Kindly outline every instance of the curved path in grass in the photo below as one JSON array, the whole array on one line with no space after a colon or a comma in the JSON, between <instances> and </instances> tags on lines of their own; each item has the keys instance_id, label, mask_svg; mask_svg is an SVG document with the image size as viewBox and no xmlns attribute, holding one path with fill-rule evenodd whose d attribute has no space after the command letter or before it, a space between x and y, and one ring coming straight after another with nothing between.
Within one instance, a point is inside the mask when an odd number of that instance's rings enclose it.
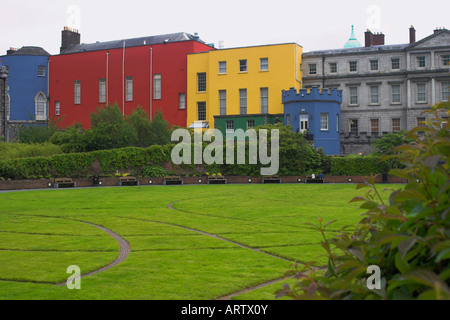
<instances>
[{"instance_id":1,"label":"curved path in grass","mask_svg":"<svg viewBox=\"0 0 450 320\"><path fill-rule=\"evenodd\" d=\"M117 240L120 246L120 251L117 259L108 265L104 267L94 271L88 273L80 276L80 278L88 277L110 269L124 261L128 257L131 250L129 243L125 239L121 237L113 231L106 228L89 222L78 220L70 219L72 220L87 224L93 226L102 230L107 233L115 239ZM64 282L56 285L61 286L66 285L66 282Z\"/></svg>"},{"instance_id":2,"label":"curved path in grass","mask_svg":"<svg viewBox=\"0 0 450 320\"><path fill-rule=\"evenodd\" d=\"M80 276L80 278L85 278L94 275L112 268L122 262L128 257L131 250L129 243L123 238L114 232L102 226L98 225L88 222L74 219L66 218L60 218L61 219L65 219L74 221L90 225L102 230L107 233L115 239L116 239L120 246L119 256L111 263L101 268ZM27 283L50 284L54 284L57 286L65 286L67 283L67 281L58 284L46 282L23 281L2 279L0 281L15 282Z\"/></svg>"},{"instance_id":3,"label":"curved path in grass","mask_svg":"<svg viewBox=\"0 0 450 320\"><path fill-rule=\"evenodd\" d=\"M182 226L177 226L191 231L199 233L206 236L212 237L219 240L234 244L242 248L251 250L257 252L279 259L294 263L293 261L276 255L265 252L256 248L251 247L235 242L231 240L220 237L216 235ZM259 285L249 288L244 289L234 293L221 297L215 300L229 300L232 298L240 295L246 293L268 286L287 279L289 279L285 277L278 279L269 281ZM174 205L179 202L172 202L167 206L172 210L180 212L189 213L193 213L187 211L176 208L175 209ZM163 224L168 224L167 222Z\"/></svg>"}]
</instances>

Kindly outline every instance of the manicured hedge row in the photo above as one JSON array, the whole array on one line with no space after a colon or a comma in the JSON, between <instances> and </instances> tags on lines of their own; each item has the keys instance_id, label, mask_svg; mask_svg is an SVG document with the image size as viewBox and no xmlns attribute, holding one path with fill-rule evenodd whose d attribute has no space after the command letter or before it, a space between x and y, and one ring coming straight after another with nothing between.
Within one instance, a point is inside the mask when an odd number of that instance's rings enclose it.
<instances>
[{"instance_id":1,"label":"manicured hedge row","mask_svg":"<svg viewBox=\"0 0 450 320\"><path fill-rule=\"evenodd\" d=\"M146 166L153 165L158 165L170 161L171 151L171 146L153 146L147 149L137 148L129 148L112 150L98 151L90 153L64 154L50 157L40 157L0 161L0 178L13 180L24 179L40 179L56 177L84 177L95 174L108 175L112 175L118 170L127 170L138 171ZM95 168L95 164L98 160L99 168Z\"/></svg>"},{"instance_id":2,"label":"manicured hedge row","mask_svg":"<svg viewBox=\"0 0 450 320\"><path fill-rule=\"evenodd\" d=\"M389 168L389 164L385 161L381 161L381 157L367 156L369 157L333 157L331 160L331 175L335 176L348 175L366 175L388 173L390 169Z\"/></svg>"}]
</instances>

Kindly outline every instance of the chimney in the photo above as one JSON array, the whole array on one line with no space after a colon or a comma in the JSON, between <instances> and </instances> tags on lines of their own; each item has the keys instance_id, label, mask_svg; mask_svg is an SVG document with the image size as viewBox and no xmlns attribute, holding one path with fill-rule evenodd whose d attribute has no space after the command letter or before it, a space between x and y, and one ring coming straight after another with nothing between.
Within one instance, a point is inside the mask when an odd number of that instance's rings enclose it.
<instances>
[{"instance_id":1,"label":"chimney","mask_svg":"<svg viewBox=\"0 0 450 320\"><path fill-rule=\"evenodd\" d=\"M17 48L13 48L11 46L9 50L7 50L7 55L11 55L18 51L18 50Z\"/></svg>"},{"instance_id":2,"label":"chimney","mask_svg":"<svg viewBox=\"0 0 450 320\"><path fill-rule=\"evenodd\" d=\"M373 38L374 36L372 32L368 29L365 33L365 47L371 47L373 42Z\"/></svg>"},{"instance_id":3,"label":"chimney","mask_svg":"<svg viewBox=\"0 0 450 320\"><path fill-rule=\"evenodd\" d=\"M382 33L377 33L373 36L373 40L372 45L385 45L385 35Z\"/></svg>"},{"instance_id":4,"label":"chimney","mask_svg":"<svg viewBox=\"0 0 450 320\"><path fill-rule=\"evenodd\" d=\"M64 27L64 29L62 32L62 36L60 52L61 53L65 50L72 45L77 45L81 43L81 36L78 30L73 29L68 27Z\"/></svg>"},{"instance_id":5,"label":"chimney","mask_svg":"<svg viewBox=\"0 0 450 320\"><path fill-rule=\"evenodd\" d=\"M414 44L416 41L416 31L414 27L412 25L409 30L410 36L410 44Z\"/></svg>"}]
</instances>

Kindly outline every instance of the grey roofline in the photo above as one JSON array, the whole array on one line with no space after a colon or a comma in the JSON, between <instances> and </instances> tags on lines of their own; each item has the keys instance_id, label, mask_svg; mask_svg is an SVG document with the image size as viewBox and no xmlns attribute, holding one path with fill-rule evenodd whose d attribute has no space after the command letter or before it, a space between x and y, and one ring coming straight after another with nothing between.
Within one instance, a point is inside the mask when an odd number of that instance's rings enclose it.
<instances>
[{"instance_id":1,"label":"grey roofline","mask_svg":"<svg viewBox=\"0 0 450 320\"><path fill-rule=\"evenodd\" d=\"M47 51L40 47L34 46L24 46L15 52L8 55L2 55L5 56L51 56L51 54L47 52Z\"/></svg>"},{"instance_id":2,"label":"grey roofline","mask_svg":"<svg viewBox=\"0 0 450 320\"><path fill-rule=\"evenodd\" d=\"M288 42L284 43L279 43L269 44L255 45L247 46L235 47L219 49L215 50L218 51L232 50L249 48L265 47L272 46L287 45L291 45L293 44L298 46L302 48L303 50L303 46L295 42ZM200 54L210 52L208 51L204 51L202 52L198 52L188 53L189 55Z\"/></svg>"},{"instance_id":3,"label":"grey roofline","mask_svg":"<svg viewBox=\"0 0 450 320\"><path fill-rule=\"evenodd\" d=\"M134 38L119 40L86 44L73 45L69 47L61 53L62 55L67 54L86 52L109 50L123 48L124 41L127 48L148 45L152 45L168 43L172 43L186 41L197 41L201 43L206 44L201 39L197 38L190 34L182 32L169 34L159 35L144 37Z\"/></svg>"}]
</instances>

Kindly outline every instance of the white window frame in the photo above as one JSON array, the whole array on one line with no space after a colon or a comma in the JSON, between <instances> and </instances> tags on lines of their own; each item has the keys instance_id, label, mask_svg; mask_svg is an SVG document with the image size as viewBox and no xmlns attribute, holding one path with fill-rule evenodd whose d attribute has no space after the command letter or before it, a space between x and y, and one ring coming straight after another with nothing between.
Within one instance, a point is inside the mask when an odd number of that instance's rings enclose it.
<instances>
[{"instance_id":1,"label":"white window frame","mask_svg":"<svg viewBox=\"0 0 450 320\"><path fill-rule=\"evenodd\" d=\"M401 96L401 85L399 84L392 84L391 87L391 104L400 104L402 103ZM396 93L394 88L398 88L398 93L397 91ZM397 98L399 99L394 99Z\"/></svg>"},{"instance_id":2,"label":"white window frame","mask_svg":"<svg viewBox=\"0 0 450 320\"><path fill-rule=\"evenodd\" d=\"M226 123L226 133L234 133L234 121L232 120L227 120Z\"/></svg>"},{"instance_id":3,"label":"white window frame","mask_svg":"<svg viewBox=\"0 0 450 320\"><path fill-rule=\"evenodd\" d=\"M380 131L380 119L376 118L371 118L373 119L369 119L369 122L370 134L375 134L379 135ZM373 121L376 121L376 126L377 130L375 131L373 131Z\"/></svg>"},{"instance_id":4,"label":"white window frame","mask_svg":"<svg viewBox=\"0 0 450 320\"><path fill-rule=\"evenodd\" d=\"M349 133L358 135L359 133L359 120L357 119L349 119ZM352 122L353 120L355 124L356 122L356 132L353 132L352 129Z\"/></svg>"},{"instance_id":5,"label":"white window frame","mask_svg":"<svg viewBox=\"0 0 450 320\"><path fill-rule=\"evenodd\" d=\"M426 56L418 56L416 57L417 67L419 69L425 69L427 65L426 62ZM421 66L421 64L423 61L423 66Z\"/></svg>"},{"instance_id":6,"label":"white window frame","mask_svg":"<svg viewBox=\"0 0 450 320\"><path fill-rule=\"evenodd\" d=\"M185 110L186 108L186 94L184 93L179 93L179 110Z\"/></svg>"},{"instance_id":7,"label":"white window frame","mask_svg":"<svg viewBox=\"0 0 450 320\"><path fill-rule=\"evenodd\" d=\"M55 101L55 115L58 116L61 114L61 109L60 105L61 107L60 101Z\"/></svg>"},{"instance_id":8,"label":"white window frame","mask_svg":"<svg viewBox=\"0 0 450 320\"><path fill-rule=\"evenodd\" d=\"M47 120L47 98L44 93L41 90L35 97L35 117L36 121L43 121Z\"/></svg>"},{"instance_id":9,"label":"white window frame","mask_svg":"<svg viewBox=\"0 0 450 320\"><path fill-rule=\"evenodd\" d=\"M255 120L251 119L249 120L247 120L247 130L250 129L254 128L255 126Z\"/></svg>"},{"instance_id":10,"label":"white window frame","mask_svg":"<svg viewBox=\"0 0 450 320\"><path fill-rule=\"evenodd\" d=\"M379 71L379 60L377 59L370 59L369 62L369 69L372 73L373 72ZM375 69L373 68L376 67Z\"/></svg>"},{"instance_id":11,"label":"white window frame","mask_svg":"<svg viewBox=\"0 0 450 320\"><path fill-rule=\"evenodd\" d=\"M269 112L269 88L265 87L264 88L260 88L260 93L261 109L261 114L268 114Z\"/></svg>"},{"instance_id":12,"label":"white window frame","mask_svg":"<svg viewBox=\"0 0 450 320\"><path fill-rule=\"evenodd\" d=\"M401 59L399 58L392 58L391 61L391 70L400 70L401 68ZM398 61L398 68L395 68L394 65L394 61Z\"/></svg>"},{"instance_id":13,"label":"white window frame","mask_svg":"<svg viewBox=\"0 0 450 320\"><path fill-rule=\"evenodd\" d=\"M358 87L349 87L349 105L351 106L355 106L359 105ZM355 90L355 92L351 92L354 90ZM355 99L357 100L354 100Z\"/></svg>"},{"instance_id":14,"label":"white window frame","mask_svg":"<svg viewBox=\"0 0 450 320\"><path fill-rule=\"evenodd\" d=\"M450 67L450 55L442 55L441 58L441 62L443 67Z\"/></svg>"},{"instance_id":15,"label":"white window frame","mask_svg":"<svg viewBox=\"0 0 450 320\"><path fill-rule=\"evenodd\" d=\"M239 71L240 73L244 73L248 72L248 64L247 59L243 59L239 60Z\"/></svg>"},{"instance_id":16,"label":"white window frame","mask_svg":"<svg viewBox=\"0 0 450 320\"><path fill-rule=\"evenodd\" d=\"M10 119L10 114L11 110L10 106L11 104L11 100L9 92L7 92L5 97L6 111L6 118L8 122Z\"/></svg>"},{"instance_id":17,"label":"white window frame","mask_svg":"<svg viewBox=\"0 0 450 320\"><path fill-rule=\"evenodd\" d=\"M370 105L379 105L380 103L380 86L376 85L372 85L374 86L370 86ZM376 93L374 93L374 91L376 88Z\"/></svg>"},{"instance_id":18,"label":"white window frame","mask_svg":"<svg viewBox=\"0 0 450 320\"><path fill-rule=\"evenodd\" d=\"M221 116L227 114L227 91L225 90L219 90L219 113Z\"/></svg>"},{"instance_id":19,"label":"white window frame","mask_svg":"<svg viewBox=\"0 0 450 320\"><path fill-rule=\"evenodd\" d=\"M74 104L76 105L80 105L81 103L81 81L79 80L75 80L74 83Z\"/></svg>"},{"instance_id":20,"label":"white window frame","mask_svg":"<svg viewBox=\"0 0 450 320\"><path fill-rule=\"evenodd\" d=\"M427 103L427 84L425 83L417 83L416 85L417 93L416 97L417 103ZM423 92L419 89L423 88ZM423 96L423 100L422 98Z\"/></svg>"},{"instance_id":21,"label":"white window frame","mask_svg":"<svg viewBox=\"0 0 450 320\"><path fill-rule=\"evenodd\" d=\"M340 132L340 115L338 114L336 114L336 132Z\"/></svg>"},{"instance_id":22,"label":"white window frame","mask_svg":"<svg viewBox=\"0 0 450 320\"><path fill-rule=\"evenodd\" d=\"M99 78L99 103L106 103L106 79L104 78Z\"/></svg>"},{"instance_id":23,"label":"white window frame","mask_svg":"<svg viewBox=\"0 0 450 320\"><path fill-rule=\"evenodd\" d=\"M338 72L338 63L336 62L333 62L329 63L329 73L332 74L337 74Z\"/></svg>"},{"instance_id":24,"label":"white window frame","mask_svg":"<svg viewBox=\"0 0 450 320\"><path fill-rule=\"evenodd\" d=\"M260 71L269 71L269 59L267 58L260 58Z\"/></svg>"},{"instance_id":25,"label":"white window frame","mask_svg":"<svg viewBox=\"0 0 450 320\"><path fill-rule=\"evenodd\" d=\"M329 131L329 113L321 113L320 116L320 130L323 131Z\"/></svg>"},{"instance_id":26,"label":"white window frame","mask_svg":"<svg viewBox=\"0 0 450 320\"><path fill-rule=\"evenodd\" d=\"M247 111L248 105L248 94L247 89L239 89L239 95L240 115L246 115L248 110Z\"/></svg>"},{"instance_id":27,"label":"white window frame","mask_svg":"<svg viewBox=\"0 0 450 320\"><path fill-rule=\"evenodd\" d=\"M358 62L359 61L349 61L349 73L357 73L359 69ZM352 66L354 65L355 66L355 70L352 70Z\"/></svg>"},{"instance_id":28,"label":"white window frame","mask_svg":"<svg viewBox=\"0 0 450 320\"><path fill-rule=\"evenodd\" d=\"M315 63L311 63L313 64L309 64L309 74L312 75L317 75L317 64Z\"/></svg>"},{"instance_id":29,"label":"white window frame","mask_svg":"<svg viewBox=\"0 0 450 320\"><path fill-rule=\"evenodd\" d=\"M154 100L158 100L162 99L162 78L161 74L155 74L153 77L154 84L153 93L153 98Z\"/></svg>"},{"instance_id":30,"label":"white window frame","mask_svg":"<svg viewBox=\"0 0 450 320\"><path fill-rule=\"evenodd\" d=\"M46 75L46 67L43 65L39 65L38 68L38 77L45 77Z\"/></svg>"},{"instance_id":31,"label":"white window frame","mask_svg":"<svg viewBox=\"0 0 450 320\"><path fill-rule=\"evenodd\" d=\"M227 62L225 61L219 61L219 74L227 74Z\"/></svg>"},{"instance_id":32,"label":"white window frame","mask_svg":"<svg viewBox=\"0 0 450 320\"><path fill-rule=\"evenodd\" d=\"M448 101L450 98L450 82L445 82L441 83L441 101Z\"/></svg>"},{"instance_id":33,"label":"white window frame","mask_svg":"<svg viewBox=\"0 0 450 320\"><path fill-rule=\"evenodd\" d=\"M127 76L126 79L125 100L128 102L133 101L133 77L131 76Z\"/></svg>"}]
</instances>

